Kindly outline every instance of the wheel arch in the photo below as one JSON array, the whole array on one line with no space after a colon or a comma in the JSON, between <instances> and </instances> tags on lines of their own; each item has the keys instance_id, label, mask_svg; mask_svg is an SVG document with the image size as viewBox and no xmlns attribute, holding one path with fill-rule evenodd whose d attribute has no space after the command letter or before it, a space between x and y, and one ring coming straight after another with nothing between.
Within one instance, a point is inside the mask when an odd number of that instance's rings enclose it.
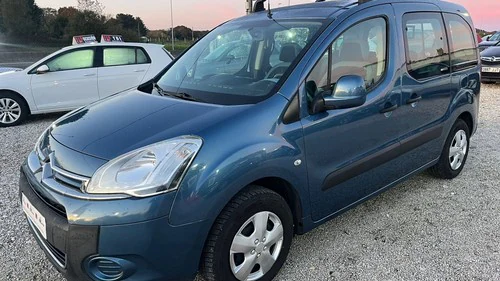
<instances>
[{"instance_id":1,"label":"wheel arch","mask_svg":"<svg viewBox=\"0 0 500 281\"><path fill-rule=\"evenodd\" d=\"M258 185L273 191L277 193L284 198L291 210L294 222L294 232L299 234L303 233L302 210L302 204L299 195L297 191L289 182L284 179L277 177L267 177L256 180L248 186L254 185Z\"/></svg>"},{"instance_id":2,"label":"wheel arch","mask_svg":"<svg viewBox=\"0 0 500 281\"><path fill-rule=\"evenodd\" d=\"M28 115L31 115L31 110L30 103L29 103L24 96L17 92L13 90L5 89L0 89L0 94L3 93L8 93L16 96L20 98L25 104L28 110Z\"/></svg>"},{"instance_id":3,"label":"wheel arch","mask_svg":"<svg viewBox=\"0 0 500 281\"><path fill-rule=\"evenodd\" d=\"M471 113L467 111L465 111L458 116L457 120L460 119L464 121L467 125L469 127L470 133L471 134L473 133L475 129L474 124L474 120Z\"/></svg>"}]
</instances>

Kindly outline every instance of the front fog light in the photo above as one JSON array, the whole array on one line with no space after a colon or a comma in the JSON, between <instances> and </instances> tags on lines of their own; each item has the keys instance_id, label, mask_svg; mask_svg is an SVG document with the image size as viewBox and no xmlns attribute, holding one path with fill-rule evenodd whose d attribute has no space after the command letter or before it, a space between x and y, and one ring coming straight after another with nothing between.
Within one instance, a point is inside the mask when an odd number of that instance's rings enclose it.
<instances>
[{"instance_id":1,"label":"front fog light","mask_svg":"<svg viewBox=\"0 0 500 281\"><path fill-rule=\"evenodd\" d=\"M135 273L136 269L135 265L131 262L120 258L106 257L94 257L89 260L86 264L86 269L89 275L93 280L100 281L114 281L123 280L129 277Z\"/></svg>"},{"instance_id":2,"label":"front fog light","mask_svg":"<svg viewBox=\"0 0 500 281\"><path fill-rule=\"evenodd\" d=\"M180 180L201 147L203 141L198 137L186 136L172 139L141 148L125 154L109 162L97 170L85 189L86 193L97 194L127 194L138 197L143 197L177 189Z\"/></svg>"}]
</instances>

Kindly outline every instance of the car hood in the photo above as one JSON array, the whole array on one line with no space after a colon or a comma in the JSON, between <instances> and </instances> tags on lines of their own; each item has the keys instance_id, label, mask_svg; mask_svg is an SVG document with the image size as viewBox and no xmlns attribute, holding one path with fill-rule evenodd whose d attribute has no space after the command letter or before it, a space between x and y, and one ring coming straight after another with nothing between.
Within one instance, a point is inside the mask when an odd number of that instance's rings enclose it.
<instances>
[{"instance_id":1,"label":"car hood","mask_svg":"<svg viewBox=\"0 0 500 281\"><path fill-rule=\"evenodd\" d=\"M5 76L14 74L19 73L24 69L16 68L12 68L0 67L0 76Z\"/></svg>"},{"instance_id":2,"label":"car hood","mask_svg":"<svg viewBox=\"0 0 500 281\"><path fill-rule=\"evenodd\" d=\"M226 106L198 103L143 93L137 90L133 90L101 101L73 112L54 123L51 129L51 135L59 143L74 150L102 159L109 160L135 149L164 140L185 135L197 135L203 137L203 131L249 108L252 105Z\"/></svg>"},{"instance_id":3,"label":"car hood","mask_svg":"<svg viewBox=\"0 0 500 281\"><path fill-rule=\"evenodd\" d=\"M499 57L500 59L500 46L492 46L481 52L481 57L494 57L492 56Z\"/></svg>"},{"instance_id":4,"label":"car hood","mask_svg":"<svg viewBox=\"0 0 500 281\"><path fill-rule=\"evenodd\" d=\"M480 43L479 44L480 48L482 46L492 46L498 43L500 41L484 41Z\"/></svg>"}]
</instances>

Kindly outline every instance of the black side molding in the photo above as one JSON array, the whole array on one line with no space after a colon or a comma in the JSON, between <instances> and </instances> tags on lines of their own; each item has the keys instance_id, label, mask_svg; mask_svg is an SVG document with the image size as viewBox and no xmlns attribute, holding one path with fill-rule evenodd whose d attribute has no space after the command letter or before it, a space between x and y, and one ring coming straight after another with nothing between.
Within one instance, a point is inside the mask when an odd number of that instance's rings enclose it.
<instances>
[{"instance_id":1,"label":"black side molding","mask_svg":"<svg viewBox=\"0 0 500 281\"><path fill-rule=\"evenodd\" d=\"M346 181L394 159L422 145L440 137L443 131L443 126L441 125L436 127L430 128L402 141L401 143L396 143L385 148L360 160L340 169L329 174L323 183L322 190L323 192L334 187Z\"/></svg>"}]
</instances>

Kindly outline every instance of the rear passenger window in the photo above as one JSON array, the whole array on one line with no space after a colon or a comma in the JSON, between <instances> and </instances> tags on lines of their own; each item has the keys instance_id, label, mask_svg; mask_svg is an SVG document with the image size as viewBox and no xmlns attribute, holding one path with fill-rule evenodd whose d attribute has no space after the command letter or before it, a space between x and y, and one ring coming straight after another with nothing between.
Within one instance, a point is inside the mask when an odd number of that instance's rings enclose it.
<instances>
[{"instance_id":1,"label":"rear passenger window","mask_svg":"<svg viewBox=\"0 0 500 281\"><path fill-rule=\"evenodd\" d=\"M105 48L103 52L103 66L115 66L128 65L148 63L148 59L144 52L140 49L134 48L130 48L122 47L114 48Z\"/></svg>"},{"instance_id":2,"label":"rear passenger window","mask_svg":"<svg viewBox=\"0 0 500 281\"><path fill-rule=\"evenodd\" d=\"M413 77L418 80L426 79L445 74L450 73L449 60L449 54L446 39L445 31L442 18L440 13L412 13L403 15L405 41L408 72Z\"/></svg>"},{"instance_id":3,"label":"rear passenger window","mask_svg":"<svg viewBox=\"0 0 500 281\"><path fill-rule=\"evenodd\" d=\"M478 62L477 50L472 30L466 21L458 15L449 14L445 14L445 20L448 26L450 41L450 46L451 64L455 72L469 67L477 66Z\"/></svg>"},{"instance_id":4,"label":"rear passenger window","mask_svg":"<svg viewBox=\"0 0 500 281\"><path fill-rule=\"evenodd\" d=\"M146 55L142 49L136 49L137 55L137 64L143 64L148 63L148 59Z\"/></svg>"}]
</instances>

